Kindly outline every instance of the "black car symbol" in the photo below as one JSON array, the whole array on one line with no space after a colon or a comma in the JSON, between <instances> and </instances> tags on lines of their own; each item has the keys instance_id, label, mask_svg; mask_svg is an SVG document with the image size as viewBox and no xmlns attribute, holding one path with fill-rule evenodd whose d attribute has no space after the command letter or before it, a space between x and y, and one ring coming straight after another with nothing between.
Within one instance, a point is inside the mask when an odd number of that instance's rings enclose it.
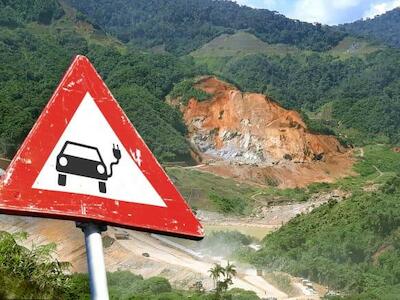
<instances>
[{"instance_id":1,"label":"black car symbol","mask_svg":"<svg viewBox=\"0 0 400 300\"><path fill-rule=\"evenodd\" d=\"M106 185L105 181L113 175L113 166L118 164L121 157L121 152L118 146L113 146L113 154L116 159L116 161L110 164L110 174L107 173L107 168L103 160L99 151L96 147L86 145L70 141L66 141L62 149L57 157L56 168L59 173L58 178L58 183L61 187L66 185L66 174L76 175L95 179L99 180L99 191L102 193L106 193Z\"/></svg>"}]
</instances>

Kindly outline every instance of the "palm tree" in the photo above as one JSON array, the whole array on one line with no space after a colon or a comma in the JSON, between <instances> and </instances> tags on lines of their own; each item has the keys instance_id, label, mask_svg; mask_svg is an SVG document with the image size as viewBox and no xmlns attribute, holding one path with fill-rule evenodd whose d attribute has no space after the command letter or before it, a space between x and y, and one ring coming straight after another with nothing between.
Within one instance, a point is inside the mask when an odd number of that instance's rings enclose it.
<instances>
[{"instance_id":1,"label":"palm tree","mask_svg":"<svg viewBox=\"0 0 400 300\"><path fill-rule=\"evenodd\" d=\"M216 290L218 281L219 277L225 275L225 270L220 264L216 263L215 263L213 267L208 270L209 274L210 272L210 277L213 279L214 283L214 287Z\"/></svg>"},{"instance_id":2,"label":"palm tree","mask_svg":"<svg viewBox=\"0 0 400 300\"><path fill-rule=\"evenodd\" d=\"M237 272L236 268L234 264L230 264L229 260L225 269L225 278L228 284L232 284L232 278L236 276Z\"/></svg>"}]
</instances>

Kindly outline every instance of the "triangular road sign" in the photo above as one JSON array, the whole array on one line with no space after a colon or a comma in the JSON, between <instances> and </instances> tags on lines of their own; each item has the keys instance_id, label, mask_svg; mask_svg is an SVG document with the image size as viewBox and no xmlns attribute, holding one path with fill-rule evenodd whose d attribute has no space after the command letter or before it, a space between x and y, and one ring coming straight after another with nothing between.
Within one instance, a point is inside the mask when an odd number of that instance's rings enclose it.
<instances>
[{"instance_id":1,"label":"triangular road sign","mask_svg":"<svg viewBox=\"0 0 400 300\"><path fill-rule=\"evenodd\" d=\"M164 233L198 239L203 237L203 229L184 200L135 129L87 58L83 56L77 56L39 118L0 181L0 211L7 213L69 219L79 221L95 221L134 229Z\"/></svg>"}]
</instances>

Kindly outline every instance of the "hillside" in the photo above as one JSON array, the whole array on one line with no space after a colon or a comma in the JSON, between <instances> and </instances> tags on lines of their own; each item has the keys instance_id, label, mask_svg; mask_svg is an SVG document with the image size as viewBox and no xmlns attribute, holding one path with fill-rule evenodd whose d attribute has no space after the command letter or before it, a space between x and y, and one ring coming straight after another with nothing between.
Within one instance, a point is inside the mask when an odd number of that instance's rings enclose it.
<instances>
[{"instance_id":1,"label":"hillside","mask_svg":"<svg viewBox=\"0 0 400 300\"><path fill-rule=\"evenodd\" d=\"M399 101L399 87L400 51L392 49L377 49L368 54L345 56L341 54L336 56L311 52L290 53L280 56L261 53L233 56L213 56L212 52L208 52L210 56L205 55L193 57L199 63L206 63L211 70L239 86L243 91L264 93L286 108L300 110L307 112L316 130L321 130L325 131L324 127L329 128L351 143L360 145L374 142L395 143L399 142L400 134Z\"/></svg>"},{"instance_id":2,"label":"hillside","mask_svg":"<svg viewBox=\"0 0 400 300\"><path fill-rule=\"evenodd\" d=\"M352 196L344 201L330 201L309 214L299 215L278 231L266 237L263 242L264 247L249 259L260 267L269 269L282 270L317 281L335 290L341 290L354 295L344 299L398 299L400 282L398 262L400 257L399 246L400 207L398 201L400 193L398 172L400 165L400 154L384 146L368 147L361 152L362 158L355 168L361 175L355 181L346 179L336 185L342 188L352 190Z\"/></svg>"},{"instance_id":3,"label":"hillside","mask_svg":"<svg viewBox=\"0 0 400 300\"><path fill-rule=\"evenodd\" d=\"M120 43L86 21L71 8L54 0L45 0L40 3L27 5L20 2L0 3L0 13L7 14L8 18L3 20L0 29L0 92L2 96L0 102L0 153L11 157L24 138L43 108L74 55L81 54L88 56L93 62L149 146L161 160L185 159L189 157L189 150L184 137L185 129L178 112L163 102L163 97L171 90L173 85L186 77L198 74L194 65L190 60L181 59L168 54L152 54L129 50ZM38 19L33 18L41 15L40 9L46 12L45 17Z\"/></svg>"},{"instance_id":4,"label":"hillside","mask_svg":"<svg viewBox=\"0 0 400 300\"><path fill-rule=\"evenodd\" d=\"M215 38L189 54L197 60L206 62L210 60L216 60L219 58L223 59L235 57L239 57L251 54L263 54L271 56L279 56L283 57L287 55L312 54L312 50L302 50L294 46L283 44L272 44L264 42L251 33L244 31L239 31L232 34L223 34ZM345 59L352 57L358 57L362 58L368 54L384 48L381 44L371 42L366 39L347 36L334 47L324 53Z\"/></svg>"},{"instance_id":5,"label":"hillside","mask_svg":"<svg viewBox=\"0 0 400 300\"><path fill-rule=\"evenodd\" d=\"M148 48L157 47L176 54L186 54L224 33L232 33L238 30L248 30L262 40L269 43L281 43L298 46L299 48L322 51L332 48L346 35L326 26L316 25L289 19L275 12L264 9L254 9L236 4L235 2L219 0L176 0L172 1L154 0L120 0L116 1L100 0L81 1L77 0L68 0L69 3L85 14L107 31L115 35L124 42L130 42L137 46Z\"/></svg>"},{"instance_id":6,"label":"hillside","mask_svg":"<svg viewBox=\"0 0 400 300\"><path fill-rule=\"evenodd\" d=\"M376 40L385 44L393 47L400 48L400 33L398 29L400 26L400 7L381 15L375 17L371 19L364 20L360 20L352 23L340 25L338 28L352 35L360 36L369 38L373 40Z\"/></svg>"},{"instance_id":7,"label":"hillside","mask_svg":"<svg viewBox=\"0 0 400 300\"><path fill-rule=\"evenodd\" d=\"M283 56L287 54L292 54L299 53L301 50L296 47L283 44L270 44L263 41L251 33L244 31L239 31L233 34L223 34L218 36L189 54L197 59L204 57L204 58L217 57L236 57L249 54L262 53L272 55L278 55Z\"/></svg>"},{"instance_id":8,"label":"hillside","mask_svg":"<svg viewBox=\"0 0 400 300\"><path fill-rule=\"evenodd\" d=\"M201 47L190 54L194 59L167 54L156 54L139 51L134 41L126 45L110 35L109 31L118 36L118 26L113 29L98 24L93 18L69 6L66 1L46 0L41 5L31 7L14 2L2 4L1 9L8 17L4 19L1 31L2 46L0 52L4 76L0 78L0 90L3 95L1 107L13 107L1 111L0 134L1 151L11 156L30 128L73 55L77 53L84 54L91 59L146 141L159 158L165 161L190 159L188 145L185 140L186 129L178 112L164 103L164 97L182 80L195 76L213 73L224 77L237 84L242 90L267 94L284 107L305 112L309 117L307 121L310 129L320 132L334 132L349 143L360 145L375 142L397 143L399 139L398 88L399 52L369 43L364 40L347 37L330 45L328 52L316 52L299 48L314 49L300 43L300 38L283 41L276 33L271 33L272 38L252 30L224 33L218 32L198 41L194 38L175 40L180 35L176 26L169 27L154 17L165 19L165 15L147 14L140 26L154 21L165 29L171 30L173 48L180 43L192 47L185 52ZM313 32L315 25L291 21L273 13L274 18L268 18L269 25L261 28L280 32L299 33L301 37L306 38L305 33L300 33L305 27L307 32ZM268 11L251 9L226 1L210 1L211 6L231 7L235 13L267 14ZM121 0L113 8L99 2L92 5L88 2L72 3L78 7L86 5L100 16L104 13L112 14L117 6L126 3ZM321 34L329 40L330 35L324 26L312 36L317 37ZM180 11L181 1L169 2L167 8ZM129 8L115 13L119 20L126 20L118 14L129 14ZM143 6L135 6L136 14L149 7L139 1ZM217 11L213 21L222 18ZM201 23L207 24L208 20L198 19ZM215 37L209 44L201 44ZM141 45L151 47L144 42L139 41ZM167 22L184 19L178 17ZM198 5L194 0L189 5ZM126 30L136 32L128 26ZM156 1L155 7L162 4Z\"/></svg>"},{"instance_id":9,"label":"hillside","mask_svg":"<svg viewBox=\"0 0 400 300\"><path fill-rule=\"evenodd\" d=\"M366 39L348 36L327 52L305 51L295 47L281 44L267 44L248 32L238 32L234 34L226 34L219 36L190 54L199 65L205 64L211 72L234 83L244 91L264 93L286 108L302 111L308 116L309 127L317 131L328 132L333 130L337 135L351 144L360 145L377 142L398 143L400 123L397 112L399 100L398 86L400 51Z\"/></svg>"}]
</instances>

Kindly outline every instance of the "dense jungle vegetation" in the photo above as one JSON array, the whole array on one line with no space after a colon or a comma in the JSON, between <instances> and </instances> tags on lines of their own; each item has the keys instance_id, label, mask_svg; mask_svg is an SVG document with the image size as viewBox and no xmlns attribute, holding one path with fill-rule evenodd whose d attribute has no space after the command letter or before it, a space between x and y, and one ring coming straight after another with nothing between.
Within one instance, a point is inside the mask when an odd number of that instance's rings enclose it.
<instances>
[{"instance_id":1,"label":"dense jungle vegetation","mask_svg":"<svg viewBox=\"0 0 400 300\"><path fill-rule=\"evenodd\" d=\"M400 255L399 231L400 225L400 206L398 201L400 194L400 179L399 175L400 161L400 154L384 146L369 146L360 161L355 167L360 176L343 180L336 183L330 188L340 188L352 193L350 198L340 202L333 200L314 210L309 214L299 215L279 230L265 237L262 249L246 258L261 268L284 271L322 283L331 289L345 291L346 299L397 299L400 292L400 267L398 263Z\"/></svg>"},{"instance_id":2,"label":"dense jungle vegetation","mask_svg":"<svg viewBox=\"0 0 400 300\"><path fill-rule=\"evenodd\" d=\"M345 35L344 33L334 30L329 27L320 25L315 26L311 24L289 19L275 12L264 9L254 9L239 5L233 2L221 0L216 1L210 0L177 0L173 1L153 0L119 0L115 1L107 0L92 0L88 1L68 0L68 2L85 14L95 23L115 35L124 42L131 42L147 48L162 46L166 51L178 54L186 54L194 50L222 33L232 33L236 30L245 29L254 34L263 40L272 43L284 43L297 46L302 49L310 49L318 51L324 51L336 45Z\"/></svg>"},{"instance_id":3,"label":"dense jungle vegetation","mask_svg":"<svg viewBox=\"0 0 400 300\"><path fill-rule=\"evenodd\" d=\"M56 1L45 0L32 2L29 7L24 1L0 2L0 12L8 15L6 19L2 19L0 30L0 95L0 151L11 157L19 144L24 138L47 102L75 54L87 55L101 74L138 130L150 147L161 160L185 159L188 155L188 148L184 137L185 129L178 111L166 104L163 99L176 83L187 77L194 77L198 72L190 58L179 58L169 54L151 54L133 50L121 51L116 44L112 47L91 40L76 30L70 17L65 17L60 6ZM34 19L38 15L43 17ZM50 26L44 25L51 22Z\"/></svg>"},{"instance_id":4,"label":"dense jungle vegetation","mask_svg":"<svg viewBox=\"0 0 400 300\"><path fill-rule=\"evenodd\" d=\"M353 35L361 36L370 38L384 43L388 45L393 47L400 48L400 34L398 29L400 26L400 8L397 8L384 14L376 17L372 19L362 20L347 24L342 24L339 28Z\"/></svg>"}]
</instances>

